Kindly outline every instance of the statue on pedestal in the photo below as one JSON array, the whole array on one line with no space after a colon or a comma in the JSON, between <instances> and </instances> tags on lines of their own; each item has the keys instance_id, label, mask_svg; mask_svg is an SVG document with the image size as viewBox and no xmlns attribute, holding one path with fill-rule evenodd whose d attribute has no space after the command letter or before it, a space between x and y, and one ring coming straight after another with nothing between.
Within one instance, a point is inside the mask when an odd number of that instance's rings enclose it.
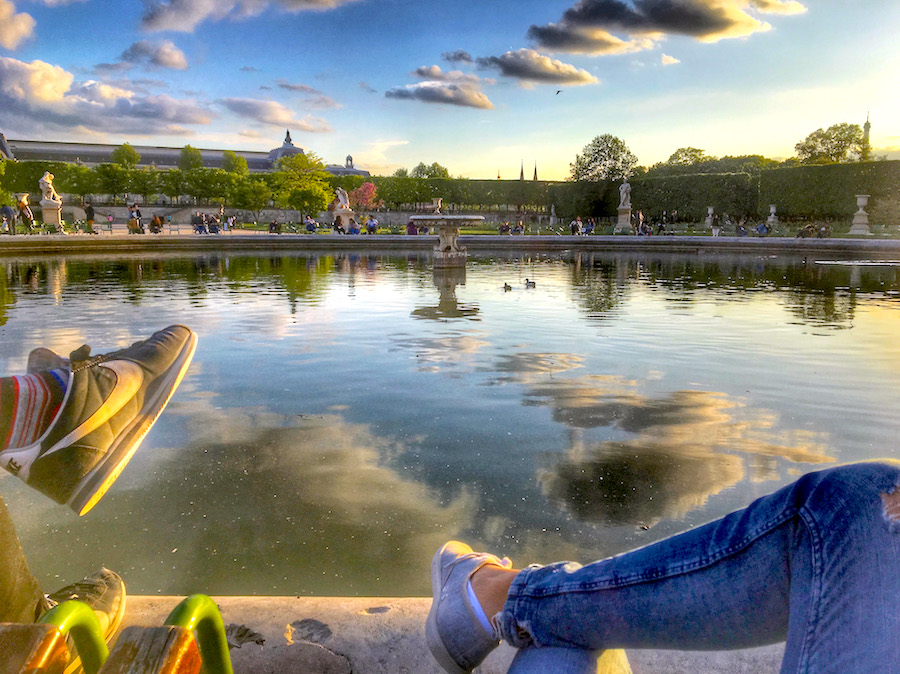
<instances>
[{"instance_id":1,"label":"statue on pedestal","mask_svg":"<svg viewBox=\"0 0 900 674\"><path fill-rule=\"evenodd\" d=\"M618 208L621 209L631 209L631 185L625 180L621 185L619 189L620 195L620 202Z\"/></svg>"},{"instance_id":2,"label":"statue on pedestal","mask_svg":"<svg viewBox=\"0 0 900 674\"><path fill-rule=\"evenodd\" d=\"M42 219L45 224L52 225L59 229L62 224L61 215L62 199L53 186L54 175L47 170L39 181L42 197L41 201L42 215Z\"/></svg>"},{"instance_id":3,"label":"statue on pedestal","mask_svg":"<svg viewBox=\"0 0 900 674\"><path fill-rule=\"evenodd\" d=\"M349 196L346 190L339 186L335 191L336 196L339 203L339 208L350 210L349 200Z\"/></svg>"}]
</instances>

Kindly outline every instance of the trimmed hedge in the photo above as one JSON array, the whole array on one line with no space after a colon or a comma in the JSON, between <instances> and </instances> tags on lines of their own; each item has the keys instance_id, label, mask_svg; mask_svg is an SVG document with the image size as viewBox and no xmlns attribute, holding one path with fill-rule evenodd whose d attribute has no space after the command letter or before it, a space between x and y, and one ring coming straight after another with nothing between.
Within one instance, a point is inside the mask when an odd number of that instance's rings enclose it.
<instances>
[{"instance_id":1,"label":"trimmed hedge","mask_svg":"<svg viewBox=\"0 0 900 674\"><path fill-rule=\"evenodd\" d=\"M727 213L737 216L753 215L756 210L757 198L754 181L749 174L701 174L637 179L632 182L632 207L634 211L641 209L647 217L656 217L664 211L678 210L679 220L701 221L707 216L707 206L714 206L716 213Z\"/></svg>"},{"instance_id":2,"label":"trimmed hedge","mask_svg":"<svg viewBox=\"0 0 900 674\"><path fill-rule=\"evenodd\" d=\"M849 219L857 211L855 194L869 194L872 198L869 202L900 197L900 161L879 161L875 162L793 167L762 172L760 176L758 205L760 212L768 212L768 204L776 204L779 216L793 218Z\"/></svg>"}]
</instances>

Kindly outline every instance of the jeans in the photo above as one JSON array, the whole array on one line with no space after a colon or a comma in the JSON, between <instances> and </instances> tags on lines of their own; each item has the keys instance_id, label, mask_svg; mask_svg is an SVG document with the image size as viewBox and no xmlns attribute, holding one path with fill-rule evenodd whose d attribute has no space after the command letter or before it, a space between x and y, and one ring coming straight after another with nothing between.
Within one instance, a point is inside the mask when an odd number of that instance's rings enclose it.
<instances>
[{"instance_id":1,"label":"jeans","mask_svg":"<svg viewBox=\"0 0 900 674\"><path fill-rule=\"evenodd\" d=\"M884 672L900 670L900 489L900 462L880 461L838 467L805 475L798 481L710 524L624 554L583 566L568 562L528 567L516 576L498 619L502 637L519 649L510 672L589 672L600 650L612 648L715 650L743 648L787 641L781 672Z\"/></svg>"},{"instance_id":2,"label":"jeans","mask_svg":"<svg viewBox=\"0 0 900 674\"><path fill-rule=\"evenodd\" d=\"M32 623L43 610L43 595L37 581L31 573L8 511L2 499L0 499L0 622Z\"/></svg>"}]
</instances>

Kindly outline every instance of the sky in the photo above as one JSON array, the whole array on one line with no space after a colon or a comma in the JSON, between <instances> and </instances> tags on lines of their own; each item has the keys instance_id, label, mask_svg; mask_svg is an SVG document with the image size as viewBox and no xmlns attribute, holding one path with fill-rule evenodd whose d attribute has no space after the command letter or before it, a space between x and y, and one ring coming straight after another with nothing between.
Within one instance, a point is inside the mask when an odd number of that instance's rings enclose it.
<instances>
[{"instance_id":1,"label":"sky","mask_svg":"<svg viewBox=\"0 0 900 674\"><path fill-rule=\"evenodd\" d=\"M0 0L0 129L8 138L268 151L280 145L288 128L295 144L331 163L342 164L349 153L357 166L380 176L424 162L444 164L455 177L517 179L522 165L528 178L567 179L573 159L595 136L608 133L623 139L645 167L668 158L676 149L690 145L715 156L754 154L786 159L809 132L843 122L872 123L871 142L876 154L900 160L900 1L887 0L443 0Z\"/></svg>"}]
</instances>

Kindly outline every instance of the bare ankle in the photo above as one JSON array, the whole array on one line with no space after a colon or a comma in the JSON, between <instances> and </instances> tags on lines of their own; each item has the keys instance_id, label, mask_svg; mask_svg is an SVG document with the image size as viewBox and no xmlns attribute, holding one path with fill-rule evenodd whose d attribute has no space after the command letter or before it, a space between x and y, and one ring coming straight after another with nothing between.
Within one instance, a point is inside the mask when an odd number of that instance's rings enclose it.
<instances>
[{"instance_id":1,"label":"bare ankle","mask_svg":"<svg viewBox=\"0 0 900 674\"><path fill-rule=\"evenodd\" d=\"M488 564L477 570L471 577L472 588L485 614L489 619L502 610L510 587L519 570L513 569L508 569L492 564Z\"/></svg>"}]
</instances>

